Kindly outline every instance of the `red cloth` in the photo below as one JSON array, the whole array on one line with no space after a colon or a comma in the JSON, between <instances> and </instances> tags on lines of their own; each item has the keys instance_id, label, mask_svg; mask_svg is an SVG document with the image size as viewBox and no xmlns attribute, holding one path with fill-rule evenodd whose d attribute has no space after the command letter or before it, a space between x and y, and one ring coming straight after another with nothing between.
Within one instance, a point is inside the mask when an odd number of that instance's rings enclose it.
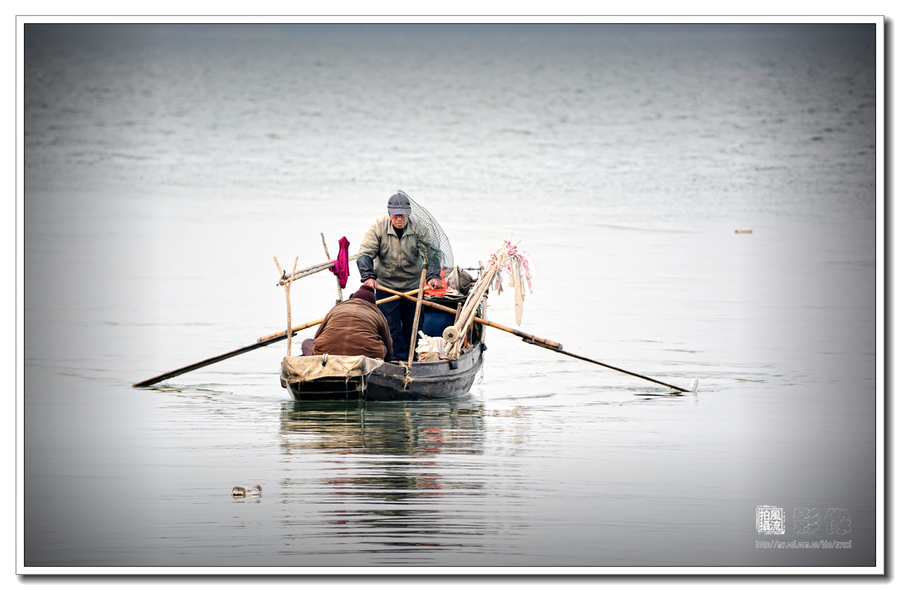
<instances>
[{"instance_id":1,"label":"red cloth","mask_svg":"<svg viewBox=\"0 0 900 590\"><path fill-rule=\"evenodd\" d=\"M349 275L349 241L343 236L339 241L339 253L332 266L329 270L337 276L341 288L345 288L346 286Z\"/></svg>"},{"instance_id":2,"label":"red cloth","mask_svg":"<svg viewBox=\"0 0 900 590\"><path fill-rule=\"evenodd\" d=\"M442 287L434 289L431 288L423 290L425 294L434 297L443 297L447 292L447 286L443 267L440 271L440 278L442 282Z\"/></svg>"}]
</instances>

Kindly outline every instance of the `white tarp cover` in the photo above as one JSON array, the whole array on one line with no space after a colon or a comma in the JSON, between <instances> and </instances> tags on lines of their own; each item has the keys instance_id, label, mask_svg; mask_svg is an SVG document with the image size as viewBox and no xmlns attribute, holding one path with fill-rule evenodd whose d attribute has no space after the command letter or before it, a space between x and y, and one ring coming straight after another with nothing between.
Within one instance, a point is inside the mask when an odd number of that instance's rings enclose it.
<instances>
[{"instance_id":1,"label":"white tarp cover","mask_svg":"<svg viewBox=\"0 0 900 590\"><path fill-rule=\"evenodd\" d=\"M284 357L282 363L282 378L288 383L295 383L328 377L339 378L356 377L369 374L384 363L385 361L362 356L320 355L300 356Z\"/></svg>"}]
</instances>

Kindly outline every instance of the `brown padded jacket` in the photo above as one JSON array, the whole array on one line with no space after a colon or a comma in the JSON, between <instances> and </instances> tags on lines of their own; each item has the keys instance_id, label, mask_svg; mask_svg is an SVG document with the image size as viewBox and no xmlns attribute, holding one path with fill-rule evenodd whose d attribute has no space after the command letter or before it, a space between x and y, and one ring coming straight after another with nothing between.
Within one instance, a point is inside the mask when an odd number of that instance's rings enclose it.
<instances>
[{"instance_id":1,"label":"brown padded jacket","mask_svg":"<svg viewBox=\"0 0 900 590\"><path fill-rule=\"evenodd\" d=\"M361 355L378 359L390 359L393 353L390 332L386 319L376 305L362 299L354 298L335 305L328 313L316 333L313 352L317 355L324 354L346 355L351 356Z\"/></svg>"}]
</instances>

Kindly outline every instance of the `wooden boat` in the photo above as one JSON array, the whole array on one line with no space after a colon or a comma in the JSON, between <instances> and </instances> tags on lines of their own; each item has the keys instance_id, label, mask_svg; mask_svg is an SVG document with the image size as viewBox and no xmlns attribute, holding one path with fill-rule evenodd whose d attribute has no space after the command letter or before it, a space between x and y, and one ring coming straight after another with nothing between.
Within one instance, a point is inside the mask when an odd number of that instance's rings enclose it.
<instances>
[{"instance_id":1,"label":"wooden boat","mask_svg":"<svg viewBox=\"0 0 900 590\"><path fill-rule=\"evenodd\" d=\"M415 361L410 365L405 362L385 362L365 357L354 357L327 355L285 357L282 362L281 386L289 390L294 400L399 401L456 399L468 393L482 367L486 348L484 340L485 330L480 324L472 323L458 358L429 361ZM419 325L427 336L439 336L447 326L453 325L453 315L423 307L423 320ZM448 303L442 298L426 298L430 301ZM480 318L483 308L483 304L477 313Z\"/></svg>"},{"instance_id":2,"label":"wooden boat","mask_svg":"<svg viewBox=\"0 0 900 590\"><path fill-rule=\"evenodd\" d=\"M416 308L416 336L421 331L426 337L441 337L439 359L411 362L385 362L363 357L339 357L339 362L322 357L285 357L282 363L281 384L290 391L294 399L335 400L434 400L458 398L468 393L483 364L485 325L495 325L484 319L488 291L502 265L514 260L515 247L508 240L491 258L485 268L479 268L479 278L466 288L465 295L424 297L425 270L421 275ZM383 291L412 299L411 295L378 286ZM285 285L289 300L290 279Z\"/></svg>"}]
</instances>

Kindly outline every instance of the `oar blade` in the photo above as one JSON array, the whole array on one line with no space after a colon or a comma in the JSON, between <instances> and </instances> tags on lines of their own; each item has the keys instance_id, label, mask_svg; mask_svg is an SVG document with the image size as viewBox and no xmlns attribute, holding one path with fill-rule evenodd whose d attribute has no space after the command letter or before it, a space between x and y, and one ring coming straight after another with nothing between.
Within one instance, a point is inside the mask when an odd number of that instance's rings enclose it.
<instances>
[{"instance_id":1,"label":"oar blade","mask_svg":"<svg viewBox=\"0 0 900 590\"><path fill-rule=\"evenodd\" d=\"M283 337L279 339L274 339L264 342L257 342L247 346L225 353L203 360L138 383L133 384L133 388L142 388L154 385L166 380L222 361L268 345L276 341L285 339Z\"/></svg>"}]
</instances>

